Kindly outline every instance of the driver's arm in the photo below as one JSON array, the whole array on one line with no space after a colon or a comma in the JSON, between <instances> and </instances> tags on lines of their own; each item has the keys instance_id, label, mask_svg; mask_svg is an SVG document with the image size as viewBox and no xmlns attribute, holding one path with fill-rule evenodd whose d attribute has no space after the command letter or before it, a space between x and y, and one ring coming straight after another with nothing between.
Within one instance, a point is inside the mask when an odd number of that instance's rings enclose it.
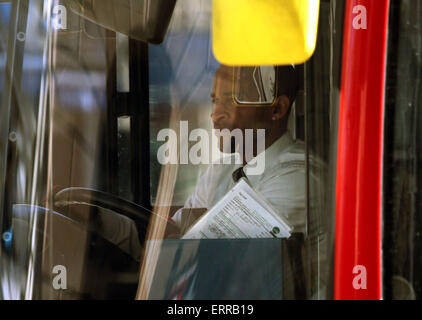
<instances>
[{"instance_id":1,"label":"driver's arm","mask_svg":"<svg viewBox=\"0 0 422 320\"><path fill-rule=\"evenodd\" d=\"M213 194L212 190L210 190L211 180L215 174L212 169L212 166L210 166L203 175L200 176L196 185L194 193L188 198L184 205L184 207L180 209L173 215L172 219L181 229L185 229L183 224L191 220L191 218L200 214L201 215L206 212L209 208ZM186 219L189 214L193 217ZM191 210L193 209L200 209L198 210Z\"/></svg>"}]
</instances>

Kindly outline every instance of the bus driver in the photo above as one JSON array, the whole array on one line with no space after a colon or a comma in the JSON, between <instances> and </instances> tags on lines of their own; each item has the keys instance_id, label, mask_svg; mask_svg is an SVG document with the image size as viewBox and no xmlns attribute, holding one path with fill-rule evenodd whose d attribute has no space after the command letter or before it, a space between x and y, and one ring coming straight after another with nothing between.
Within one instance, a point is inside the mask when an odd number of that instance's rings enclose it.
<instances>
[{"instance_id":1,"label":"bus driver","mask_svg":"<svg viewBox=\"0 0 422 320\"><path fill-rule=\"evenodd\" d=\"M214 129L241 130L245 140L247 128L255 130L265 129L265 168L263 173L258 175L248 174L248 167L254 161L243 155L243 164L237 164L234 160L227 164L214 163L210 165L204 174L199 178L194 192L186 201L184 207L176 212L171 219L182 229L182 234L199 217L214 206L235 184L242 177L246 178L251 187L263 196L276 212L286 220L293 229L292 232L305 232L306 220L306 191L305 148L303 143L294 141L288 129L288 121L292 105L295 100L298 89L298 78L295 68L291 66L281 66L275 67L276 83L274 103L266 105L258 104L240 105L233 100L233 80L238 68L221 65L216 72L211 96L213 107L212 118ZM257 101L256 95L259 88L253 76L237 79L243 89L243 100ZM219 147L222 152L229 153L228 157L235 157L236 146L233 142L228 149L224 150L223 137L219 136ZM257 139L253 139L253 156L257 158L263 155L256 146ZM245 146L247 141L242 141Z\"/></svg>"}]
</instances>

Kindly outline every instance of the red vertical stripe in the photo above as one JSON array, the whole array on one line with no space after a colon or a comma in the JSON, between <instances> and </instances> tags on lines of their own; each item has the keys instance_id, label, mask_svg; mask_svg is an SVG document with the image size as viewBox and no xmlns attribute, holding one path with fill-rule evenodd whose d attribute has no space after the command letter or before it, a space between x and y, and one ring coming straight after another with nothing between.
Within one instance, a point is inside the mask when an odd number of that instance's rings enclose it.
<instances>
[{"instance_id":1,"label":"red vertical stripe","mask_svg":"<svg viewBox=\"0 0 422 320\"><path fill-rule=\"evenodd\" d=\"M346 4L341 88L337 166L336 208L335 272L334 299L382 299L381 246L382 175L383 123L387 45L387 36L389 0L347 0ZM367 29L355 29L352 24L357 14L352 11L357 5L365 6L367 13ZM365 275L359 269L357 274L353 274L354 266L364 266L366 270L367 287L359 289L354 288L354 278ZM365 282L355 281L359 285Z\"/></svg>"}]
</instances>

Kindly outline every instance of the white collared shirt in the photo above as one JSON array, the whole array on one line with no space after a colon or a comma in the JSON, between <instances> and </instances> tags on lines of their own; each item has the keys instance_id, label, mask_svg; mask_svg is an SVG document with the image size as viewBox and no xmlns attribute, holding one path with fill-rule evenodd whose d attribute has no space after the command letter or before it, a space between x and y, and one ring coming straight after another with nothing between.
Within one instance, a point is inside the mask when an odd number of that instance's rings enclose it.
<instances>
[{"instance_id":1,"label":"white collared shirt","mask_svg":"<svg viewBox=\"0 0 422 320\"><path fill-rule=\"evenodd\" d=\"M248 164L244 167L246 175L252 188L263 196L276 212L286 220L293 229L293 232L301 232L305 233L306 227L306 180L305 157L305 147L303 142L294 142L289 132L285 134L265 150L265 167L263 174L259 175L247 175ZM232 177L232 173L241 166L234 161L234 157L239 155L229 155L233 158L230 164L214 164L210 165L204 174L199 178L193 194L189 197L185 203L184 208L202 208L211 209L235 184ZM179 209L172 218L176 224L181 224L181 213L182 209ZM264 156L262 152L255 160ZM253 159L250 163L257 163Z\"/></svg>"}]
</instances>

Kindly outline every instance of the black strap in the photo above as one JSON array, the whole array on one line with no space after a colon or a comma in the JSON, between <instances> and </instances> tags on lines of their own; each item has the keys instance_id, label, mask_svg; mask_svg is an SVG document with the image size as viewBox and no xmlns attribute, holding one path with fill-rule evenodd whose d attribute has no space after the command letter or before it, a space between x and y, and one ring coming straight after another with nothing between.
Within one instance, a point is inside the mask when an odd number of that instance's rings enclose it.
<instances>
[{"instance_id":1,"label":"black strap","mask_svg":"<svg viewBox=\"0 0 422 320\"><path fill-rule=\"evenodd\" d=\"M243 167L241 167L239 168L232 173L232 177L235 183L236 183L242 178L246 178L247 180L247 177L243 170Z\"/></svg>"}]
</instances>

